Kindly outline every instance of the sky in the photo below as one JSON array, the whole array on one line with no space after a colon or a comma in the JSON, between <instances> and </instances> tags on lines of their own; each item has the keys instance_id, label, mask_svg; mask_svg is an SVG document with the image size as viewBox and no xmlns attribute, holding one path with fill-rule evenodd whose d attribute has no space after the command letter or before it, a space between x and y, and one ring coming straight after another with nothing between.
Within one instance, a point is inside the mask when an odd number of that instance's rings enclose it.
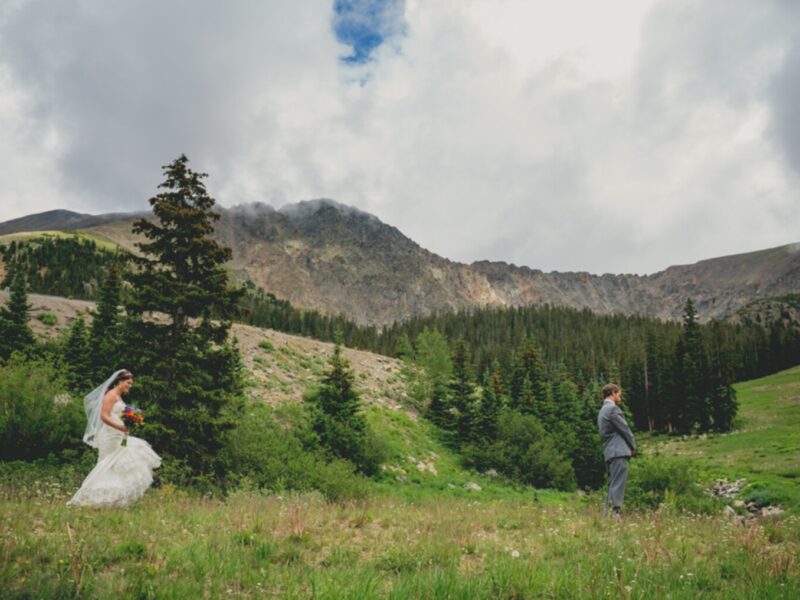
<instances>
[{"instance_id":1,"label":"sky","mask_svg":"<svg viewBox=\"0 0 800 600\"><path fill-rule=\"evenodd\" d=\"M58 208L90 213L146 210L162 179L162 167L184 153L195 170L206 172L208 190L223 207L260 201L275 206L326 197L373 214L433 252L455 261L497 260L544 270L648 274L677 264L800 242L800 1L784 0L404 0L1 0L0 5L0 221Z\"/></svg>"}]
</instances>

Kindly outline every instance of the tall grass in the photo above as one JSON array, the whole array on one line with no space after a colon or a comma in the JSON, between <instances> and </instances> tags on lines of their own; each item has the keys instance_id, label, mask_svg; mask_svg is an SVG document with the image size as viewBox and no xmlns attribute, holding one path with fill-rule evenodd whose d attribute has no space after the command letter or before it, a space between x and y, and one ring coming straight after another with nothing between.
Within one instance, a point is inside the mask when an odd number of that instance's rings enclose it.
<instances>
[{"instance_id":1,"label":"tall grass","mask_svg":"<svg viewBox=\"0 0 800 600\"><path fill-rule=\"evenodd\" d=\"M601 516L599 499L580 500L565 494L562 506L546 506L526 498L487 500L442 496L411 503L386 493L358 502L328 503L319 494L283 495L240 492L222 501L168 487L150 491L140 503L127 510L89 510L66 507L67 495L8 495L0 501L0 586L3 598L220 598L224 597L349 598L796 598L800 592L800 523L794 518L739 529L718 517L678 514L664 508L630 514L620 525Z\"/></svg>"}]
</instances>

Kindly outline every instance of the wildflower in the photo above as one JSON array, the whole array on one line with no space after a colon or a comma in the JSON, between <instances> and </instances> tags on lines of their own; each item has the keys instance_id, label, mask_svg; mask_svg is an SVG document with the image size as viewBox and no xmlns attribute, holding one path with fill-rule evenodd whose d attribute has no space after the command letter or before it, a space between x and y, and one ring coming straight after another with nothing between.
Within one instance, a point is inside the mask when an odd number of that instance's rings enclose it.
<instances>
[{"instance_id":1,"label":"wildflower","mask_svg":"<svg viewBox=\"0 0 800 600\"><path fill-rule=\"evenodd\" d=\"M511 553L511 555L513 558L517 558L521 555L520 554L517 550L513 550Z\"/></svg>"}]
</instances>

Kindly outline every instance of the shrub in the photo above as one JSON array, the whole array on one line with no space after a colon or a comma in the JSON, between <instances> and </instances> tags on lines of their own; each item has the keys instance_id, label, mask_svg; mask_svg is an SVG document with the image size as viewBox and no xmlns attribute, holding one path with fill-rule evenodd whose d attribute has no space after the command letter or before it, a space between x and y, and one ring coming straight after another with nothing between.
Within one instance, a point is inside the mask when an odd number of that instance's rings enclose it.
<instances>
[{"instance_id":1,"label":"shrub","mask_svg":"<svg viewBox=\"0 0 800 600\"><path fill-rule=\"evenodd\" d=\"M636 508L655 508L665 503L679 510L700 513L718 512L721 502L712 498L705 493L699 482L699 477L696 469L692 463L684 459L668 457L642 457L631 461L625 501L627 505Z\"/></svg>"},{"instance_id":2,"label":"shrub","mask_svg":"<svg viewBox=\"0 0 800 600\"><path fill-rule=\"evenodd\" d=\"M26 361L15 355L8 364L0 369L0 460L28 460L45 457L52 453L58 453L67 448L79 448L85 425L85 418L81 400L65 394L66 386L61 375L53 365L43 360Z\"/></svg>"},{"instance_id":3,"label":"shrub","mask_svg":"<svg viewBox=\"0 0 800 600\"><path fill-rule=\"evenodd\" d=\"M513 480L541 488L554 488L564 490L574 490L576 486L575 473L568 458L562 454L536 418L531 415L525 415L512 411L507 411L499 418L496 441L481 445L469 445L464 448L463 453L467 466L483 471L493 468Z\"/></svg>"},{"instance_id":4,"label":"shrub","mask_svg":"<svg viewBox=\"0 0 800 600\"><path fill-rule=\"evenodd\" d=\"M327 461L321 450L313 447L313 434L303 412L287 408L283 414L265 406L250 406L238 425L227 437L222 456L228 471L228 487L233 488L246 484L261 489L276 491L290 490L303 491L318 490L332 501L366 496L366 479L356 473L354 463L341 459Z\"/></svg>"},{"instance_id":5,"label":"shrub","mask_svg":"<svg viewBox=\"0 0 800 600\"><path fill-rule=\"evenodd\" d=\"M55 314L44 312L46 313L40 313L37 317L42 323L48 326L56 326L58 320Z\"/></svg>"},{"instance_id":6,"label":"shrub","mask_svg":"<svg viewBox=\"0 0 800 600\"><path fill-rule=\"evenodd\" d=\"M785 490L777 486L771 485L761 482L753 482L746 487L744 491L743 500L748 503L752 502L760 507L785 504L790 500L789 496Z\"/></svg>"}]
</instances>

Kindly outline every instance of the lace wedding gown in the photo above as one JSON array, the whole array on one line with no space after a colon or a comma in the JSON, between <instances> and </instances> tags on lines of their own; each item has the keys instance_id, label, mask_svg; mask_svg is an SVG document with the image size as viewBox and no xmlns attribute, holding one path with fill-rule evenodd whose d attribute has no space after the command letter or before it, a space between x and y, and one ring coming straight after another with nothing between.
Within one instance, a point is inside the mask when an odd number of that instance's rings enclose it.
<instances>
[{"instance_id":1,"label":"lace wedding gown","mask_svg":"<svg viewBox=\"0 0 800 600\"><path fill-rule=\"evenodd\" d=\"M103 423L97 435L97 446L99 451L98 462L86 478L80 488L68 503L70 505L108 507L126 507L138 500L152 484L152 471L160 465L161 460L146 441L128 435L126 446L120 445L125 436L122 432ZM124 402L118 401L113 406L110 413L111 417L121 423L121 414L124 408Z\"/></svg>"}]
</instances>

